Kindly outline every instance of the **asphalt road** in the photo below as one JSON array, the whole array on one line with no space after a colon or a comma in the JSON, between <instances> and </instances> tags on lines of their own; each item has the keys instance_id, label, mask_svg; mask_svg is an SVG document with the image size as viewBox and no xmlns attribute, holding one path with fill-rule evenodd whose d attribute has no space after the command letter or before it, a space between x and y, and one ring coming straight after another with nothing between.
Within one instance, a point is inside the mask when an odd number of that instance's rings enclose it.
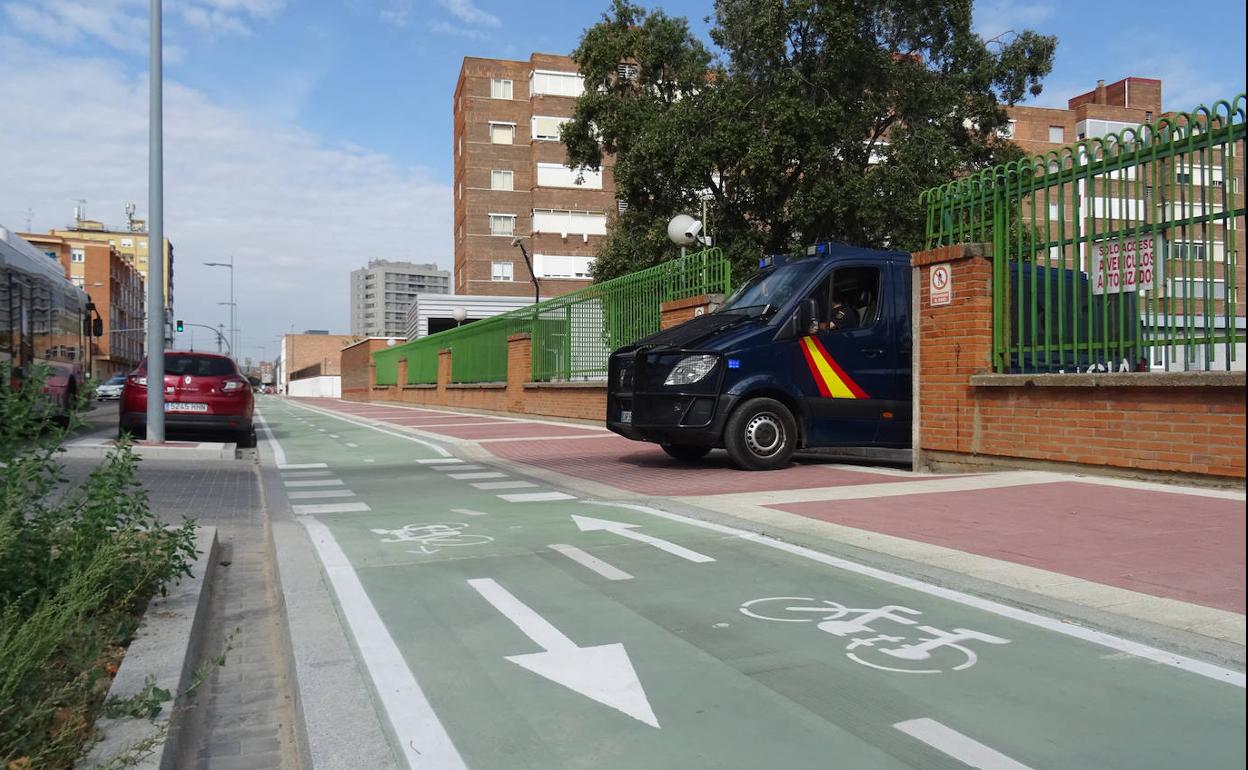
<instances>
[{"instance_id":1,"label":"asphalt road","mask_svg":"<svg viewBox=\"0 0 1248 770\"><path fill-rule=\"evenodd\" d=\"M594 502L478 462L461 461L434 443L276 399L264 399L263 414L291 506L312 537L402 758L420 768L989 768L1241 768L1245 762L1243 674L841 559L829 549L808 548L648 507Z\"/></svg>"}]
</instances>

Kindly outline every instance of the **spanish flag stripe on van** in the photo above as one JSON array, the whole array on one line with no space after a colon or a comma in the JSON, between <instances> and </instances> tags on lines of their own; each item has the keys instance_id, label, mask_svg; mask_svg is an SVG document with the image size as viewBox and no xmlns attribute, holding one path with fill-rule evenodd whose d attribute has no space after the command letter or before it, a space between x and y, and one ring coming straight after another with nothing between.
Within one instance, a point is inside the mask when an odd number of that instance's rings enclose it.
<instances>
[{"instance_id":1,"label":"spanish flag stripe on van","mask_svg":"<svg viewBox=\"0 0 1248 770\"><path fill-rule=\"evenodd\" d=\"M869 397L837 363L827 352L819 340L811 335L801 338L801 345L809 367L823 397L842 398L865 398Z\"/></svg>"}]
</instances>

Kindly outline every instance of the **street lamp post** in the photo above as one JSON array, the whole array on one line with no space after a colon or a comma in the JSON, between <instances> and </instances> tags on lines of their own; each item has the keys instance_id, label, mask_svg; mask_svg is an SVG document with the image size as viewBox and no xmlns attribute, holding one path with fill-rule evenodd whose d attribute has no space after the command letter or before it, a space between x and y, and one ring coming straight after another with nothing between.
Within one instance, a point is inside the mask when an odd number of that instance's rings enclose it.
<instances>
[{"instance_id":1,"label":"street lamp post","mask_svg":"<svg viewBox=\"0 0 1248 770\"><path fill-rule=\"evenodd\" d=\"M452 317L456 322L457 329L467 317L467 312L465 308L461 306L458 306L452 309Z\"/></svg>"},{"instance_id":2,"label":"street lamp post","mask_svg":"<svg viewBox=\"0 0 1248 770\"><path fill-rule=\"evenodd\" d=\"M520 249L533 284L535 288L535 304L540 302L540 288L538 279L534 271L528 254L522 242L524 236L515 236L511 242L512 246L517 247Z\"/></svg>"},{"instance_id":3,"label":"street lamp post","mask_svg":"<svg viewBox=\"0 0 1248 770\"><path fill-rule=\"evenodd\" d=\"M229 295L229 303L218 303L218 305L229 305L230 309L230 346L231 350L236 349L236 306L234 294L234 256L231 254L229 263L223 262L203 262L205 266L222 267L228 268L230 272Z\"/></svg>"},{"instance_id":4,"label":"street lamp post","mask_svg":"<svg viewBox=\"0 0 1248 770\"><path fill-rule=\"evenodd\" d=\"M156 257L149 260L147 295L147 375L146 428L148 441L163 444L165 436L164 403L164 351L165 337L163 201L163 62L162 39L162 0L150 0L149 85L149 253L156 252Z\"/></svg>"}]
</instances>

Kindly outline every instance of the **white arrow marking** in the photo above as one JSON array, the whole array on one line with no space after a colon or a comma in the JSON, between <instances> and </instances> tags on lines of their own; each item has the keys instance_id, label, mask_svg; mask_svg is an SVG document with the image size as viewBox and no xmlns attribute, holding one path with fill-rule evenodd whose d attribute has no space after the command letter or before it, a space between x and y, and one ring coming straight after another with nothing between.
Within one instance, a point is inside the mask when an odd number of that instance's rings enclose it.
<instances>
[{"instance_id":1,"label":"white arrow marking","mask_svg":"<svg viewBox=\"0 0 1248 770\"><path fill-rule=\"evenodd\" d=\"M671 554L695 563L715 562L715 559L666 540L634 531L638 525L576 515L570 516L581 531L607 531L633 540L651 545Z\"/></svg>"},{"instance_id":2,"label":"white arrow marking","mask_svg":"<svg viewBox=\"0 0 1248 770\"><path fill-rule=\"evenodd\" d=\"M660 727L623 644L617 643L585 647L579 647L550 623L520 601L493 579L468 579L468 584L544 651L536 653L506 656L506 659L534 673L656 728Z\"/></svg>"}]
</instances>

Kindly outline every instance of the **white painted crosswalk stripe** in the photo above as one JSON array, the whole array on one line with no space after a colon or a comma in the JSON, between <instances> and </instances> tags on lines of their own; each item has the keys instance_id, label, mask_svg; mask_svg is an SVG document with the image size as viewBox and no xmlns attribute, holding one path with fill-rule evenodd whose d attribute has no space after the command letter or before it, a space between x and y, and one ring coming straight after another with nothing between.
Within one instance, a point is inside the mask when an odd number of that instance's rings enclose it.
<instances>
[{"instance_id":1,"label":"white painted crosswalk stripe","mask_svg":"<svg viewBox=\"0 0 1248 770\"><path fill-rule=\"evenodd\" d=\"M358 448L359 445L357 443L349 442L345 442L346 447Z\"/></svg>"},{"instance_id":2,"label":"white painted crosswalk stripe","mask_svg":"<svg viewBox=\"0 0 1248 770\"><path fill-rule=\"evenodd\" d=\"M499 472L472 472L470 473L454 473L448 474L449 478L461 480L500 478L505 478L507 474Z\"/></svg>"},{"instance_id":3,"label":"white painted crosswalk stripe","mask_svg":"<svg viewBox=\"0 0 1248 770\"><path fill-rule=\"evenodd\" d=\"M452 512L472 516L479 516L488 515L486 512L478 511L470 509L456 508L451 510Z\"/></svg>"},{"instance_id":4,"label":"white painted crosswalk stripe","mask_svg":"<svg viewBox=\"0 0 1248 770\"><path fill-rule=\"evenodd\" d=\"M290 487L304 487L327 486L344 486L344 481L337 479L318 479L314 480L290 480L284 481L285 486Z\"/></svg>"},{"instance_id":5,"label":"white painted crosswalk stripe","mask_svg":"<svg viewBox=\"0 0 1248 770\"><path fill-rule=\"evenodd\" d=\"M297 470L321 468L328 468L327 464L323 462L317 463L287 463L278 465L278 470Z\"/></svg>"},{"instance_id":6,"label":"white painted crosswalk stripe","mask_svg":"<svg viewBox=\"0 0 1248 770\"><path fill-rule=\"evenodd\" d=\"M339 490L292 491L287 493L288 499L316 499L323 498L352 497L357 496L355 492L345 489Z\"/></svg>"},{"instance_id":7,"label":"white painted crosswalk stripe","mask_svg":"<svg viewBox=\"0 0 1248 770\"><path fill-rule=\"evenodd\" d=\"M433 469L448 472L459 472L473 470L484 470L486 466L471 464L462 464L460 465L434 466Z\"/></svg>"},{"instance_id":8,"label":"white painted crosswalk stripe","mask_svg":"<svg viewBox=\"0 0 1248 770\"><path fill-rule=\"evenodd\" d=\"M353 502L349 503L335 503L300 505L292 505L293 512L297 514L317 514L334 513L357 512L366 512L371 510L367 504L360 502Z\"/></svg>"},{"instance_id":9,"label":"white painted crosswalk stripe","mask_svg":"<svg viewBox=\"0 0 1248 770\"><path fill-rule=\"evenodd\" d=\"M550 544L550 549L563 554L569 558L603 577L612 580L628 580L633 579L632 575L575 546L564 544Z\"/></svg>"},{"instance_id":10,"label":"white painted crosswalk stripe","mask_svg":"<svg viewBox=\"0 0 1248 770\"><path fill-rule=\"evenodd\" d=\"M536 493L522 493L504 494L496 495L501 499L508 502L542 502L568 500L572 500L576 499L574 496L558 492L540 492Z\"/></svg>"},{"instance_id":11,"label":"white painted crosswalk stripe","mask_svg":"<svg viewBox=\"0 0 1248 770\"><path fill-rule=\"evenodd\" d=\"M328 470L313 470L311 471L306 471L286 472L282 474L282 479L312 478L317 477L323 477L332 475L332 471Z\"/></svg>"},{"instance_id":12,"label":"white painted crosswalk stripe","mask_svg":"<svg viewBox=\"0 0 1248 770\"><path fill-rule=\"evenodd\" d=\"M429 465L460 464L464 462L463 460L456 458L432 458L428 459L417 459L415 462L419 464Z\"/></svg>"},{"instance_id":13,"label":"white painted crosswalk stripe","mask_svg":"<svg viewBox=\"0 0 1248 770\"><path fill-rule=\"evenodd\" d=\"M980 770L1029 770L1028 766L1024 765L1001 753L935 720L928 718L920 718L896 723L892 726L902 732L971 767Z\"/></svg>"},{"instance_id":14,"label":"white painted crosswalk stripe","mask_svg":"<svg viewBox=\"0 0 1248 770\"><path fill-rule=\"evenodd\" d=\"M472 483L471 486L483 490L513 489L526 488L532 488L537 486L537 484L530 482L518 480L511 480L509 481L485 482L480 482Z\"/></svg>"}]
</instances>

